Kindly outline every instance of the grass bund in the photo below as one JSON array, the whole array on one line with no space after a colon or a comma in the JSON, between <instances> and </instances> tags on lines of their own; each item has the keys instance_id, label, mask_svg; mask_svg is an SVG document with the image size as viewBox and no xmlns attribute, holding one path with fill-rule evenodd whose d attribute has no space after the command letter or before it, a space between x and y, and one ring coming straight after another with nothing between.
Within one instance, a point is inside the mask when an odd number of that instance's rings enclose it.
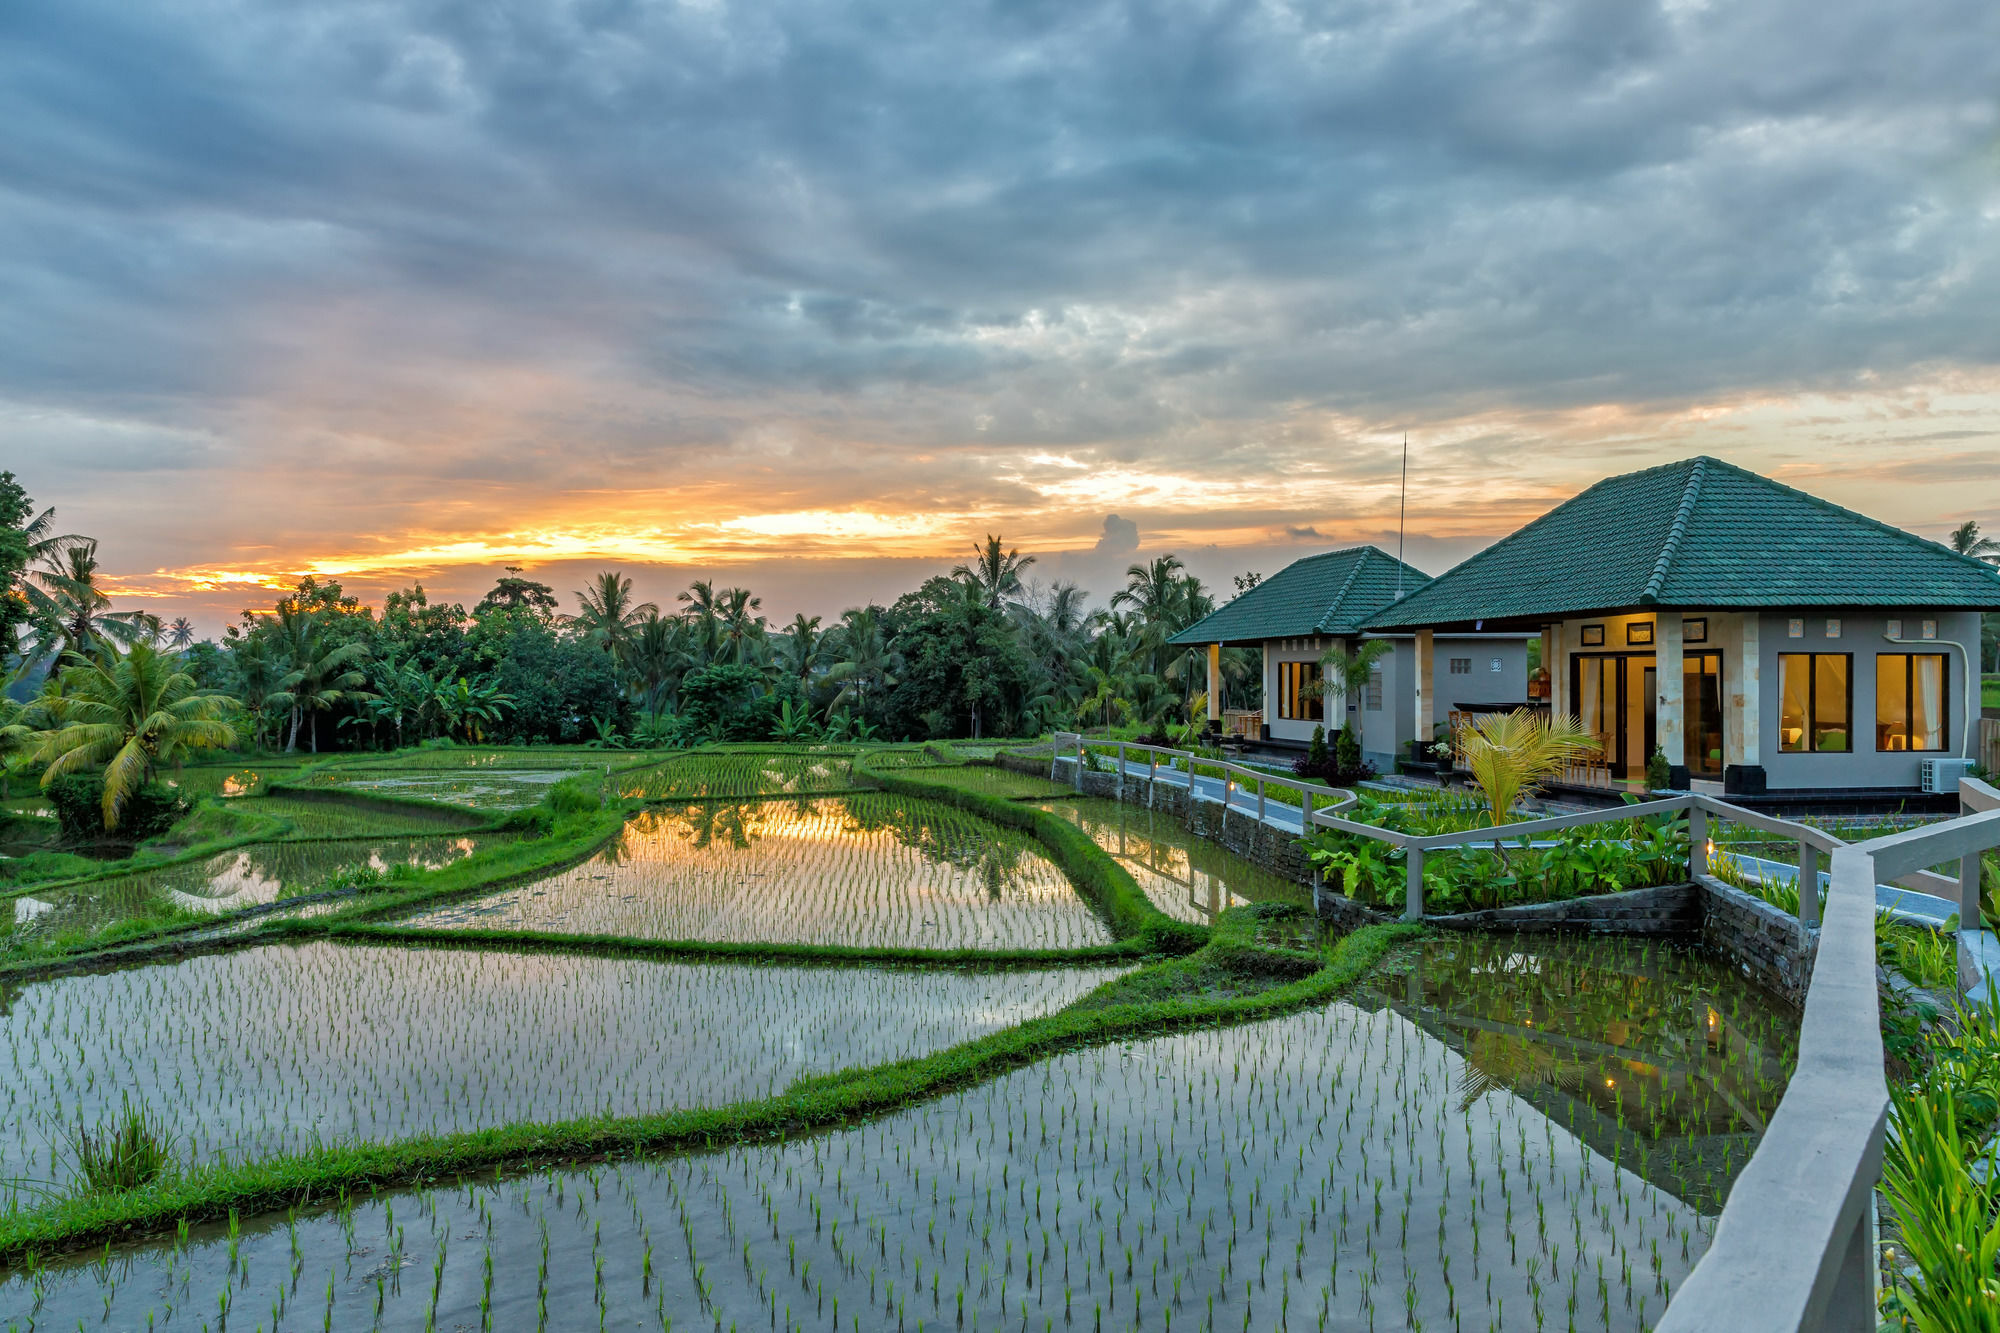
<instances>
[{"instance_id":1,"label":"grass bund","mask_svg":"<svg viewBox=\"0 0 2000 1333\"><path fill-rule=\"evenodd\" d=\"M297 768L241 797L207 796L196 817L229 823L272 801L243 871L272 906L304 892L311 908L233 925L231 912L0 972L0 1059L21 1076L0 1093L9 1139L0 1188L0 1326L356 1328L806 1328L1647 1327L1706 1245L1714 1211L1788 1074L1797 1022L1708 959L1629 941L1488 940L1383 924L1329 939L1293 886L1155 816L1016 779L956 745L717 748L666 755L444 749L369 759L367 773L457 781L552 773L532 806L457 808L404 787L314 781L365 770L344 760ZM459 818L467 831L315 838L296 817L324 801L326 823ZM380 849L459 835L475 846L434 864L393 861ZM223 852L175 865L197 877Z\"/></svg>"}]
</instances>

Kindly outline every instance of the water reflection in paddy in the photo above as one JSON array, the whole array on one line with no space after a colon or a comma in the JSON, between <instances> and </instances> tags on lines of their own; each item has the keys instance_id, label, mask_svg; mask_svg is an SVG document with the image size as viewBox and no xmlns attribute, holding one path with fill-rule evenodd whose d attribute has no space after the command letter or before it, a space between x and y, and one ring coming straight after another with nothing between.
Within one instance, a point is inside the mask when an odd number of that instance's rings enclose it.
<instances>
[{"instance_id":1,"label":"water reflection in paddy","mask_svg":"<svg viewBox=\"0 0 2000 1333\"><path fill-rule=\"evenodd\" d=\"M1706 1213L1717 1212L1777 1106L1796 1058L1798 1015L1713 958L1685 945L1620 937L1464 935L1434 937L1405 952L1371 983L1367 993L1415 1021L1464 1060L1453 1094L1466 1106L1500 1088L1521 1096L1590 1146Z\"/></svg>"},{"instance_id":2,"label":"water reflection in paddy","mask_svg":"<svg viewBox=\"0 0 2000 1333\"><path fill-rule=\"evenodd\" d=\"M882 947L1069 947L1108 942L1111 932L1034 842L951 807L877 793L852 796L701 803L649 810L632 817L615 846L561 875L415 917L411 925L484 926L681 939L792 942Z\"/></svg>"},{"instance_id":3,"label":"water reflection in paddy","mask_svg":"<svg viewBox=\"0 0 2000 1333\"><path fill-rule=\"evenodd\" d=\"M1705 960L1610 942L1445 941L1363 1001L1235 1028L1198 1030L1076 1051L866 1125L782 1144L473 1183L364 1202L349 1214L250 1224L239 1255L215 1228L178 1254L163 1246L123 1250L101 1266L81 1258L45 1278L40 1318L51 1328L98 1321L194 1329L227 1290L247 1313L290 1300L287 1328L469 1327L534 1328L544 1301L555 1326L811 1328L958 1328L1033 1328L1645 1329L1707 1248L1713 1217L1645 1175L1653 1159L1601 1134L1585 1109L1646 1140L1680 1122L1711 1138L1732 1123L1713 1103L1725 1094L1768 1109L1789 1048L1789 1022ZM1653 1091L1587 1097L1604 1059L1654 1064L1714 1060L1687 1074L1675 1116L1658 1115ZM1497 1058L1466 1037L1511 1016L1555 1054ZM20 1276L0 1286L0 1318L26 1316L35 1294ZM406 1262L423 1280L376 1284Z\"/></svg>"},{"instance_id":4,"label":"water reflection in paddy","mask_svg":"<svg viewBox=\"0 0 2000 1333\"><path fill-rule=\"evenodd\" d=\"M692 964L451 949L413 950L320 943L276 945L28 983L0 994L0 1144L0 1176L47 1181L67 1174L55 1146L67 1124L96 1123L129 1096L159 1116L197 1161L299 1150L317 1140L388 1139L513 1122L653 1112L773 1095L799 1076L918 1055L1058 1008L1118 973L1101 968L968 973Z\"/></svg>"},{"instance_id":5,"label":"water reflection in paddy","mask_svg":"<svg viewBox=\"0 0 2000 1333\"><path fill-rule=\"evenodd\" d=\"M1310 890L1188 831L1183 821L1167 814L1107 799L1078 797L1036 803L1077 826L1121 862L1157 908L1181 920L1205 924L1227 908L1258 900L1310 905Z\"/></svg>"}]
</instances>

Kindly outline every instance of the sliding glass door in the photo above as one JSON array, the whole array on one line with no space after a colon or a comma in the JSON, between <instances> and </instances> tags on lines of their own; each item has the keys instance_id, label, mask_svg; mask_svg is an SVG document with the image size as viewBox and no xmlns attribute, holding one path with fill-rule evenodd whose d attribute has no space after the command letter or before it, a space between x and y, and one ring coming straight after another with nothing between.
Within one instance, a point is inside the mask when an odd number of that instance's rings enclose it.
<instances>
[{"instance_id":1,"label":"sliding glass door","mask_svg":"<svg viewBox=\"0 0 2000 1333\"><path fill-rule=\"evenodd\" d=\"M1691 776L1718 780L1723 777L1724 755L1722 672L1722 654L1718 652L1688 652L1683 657L1683 690L1684 762Z\"/></svg>"}]
</instances>

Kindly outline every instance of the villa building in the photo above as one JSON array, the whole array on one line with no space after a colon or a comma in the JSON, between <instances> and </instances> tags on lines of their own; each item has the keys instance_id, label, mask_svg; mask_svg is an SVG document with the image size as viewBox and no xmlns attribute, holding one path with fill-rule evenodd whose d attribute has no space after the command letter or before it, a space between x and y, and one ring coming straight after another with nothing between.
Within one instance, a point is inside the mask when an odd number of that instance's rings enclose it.
<instances>
[{"instance_id":1,"label":"villa building","mask_svg":"<svg viewBox=\"0 0 2000 1333\"><path fill-rule=\"evenodd\" d=\"M1599 740L1606 779L1636 785L1656 749L1664 755L1675 787L1723 791L1733 798L1803 800L1836 795L1880 800L1953 789L1973 749L1980 704L1980 613L2000 611L2000 571L1927 540L1713 458L1699 457L1604 480L1447 572L1368 614L1360 626L1373 635L1412 636L1410 718L1402 733L1424 734L1454 701L1454 678L1438 669L1438 658L1462 653L1466 635L1537 634L1547 675L1535 683L1556 713L1576 716Z\"/></svg>"},{"instance_id":2,"label":"villa building","mask_svg":"<svg viewBox=\"0 0 2000 1333\"><path fill-rule=\"evenodd\" d=\"M1304 748L1316 727L1325 724L1330 738L1344 726L1354 727L1365 758L1387 772L1412 738L1433 736L1432 726L1416 712L1416 632L1363 633L1371 618L1429 584L1431 577L1372 546L1358 546L1299 559L1172 638L1172 644L1209 647L1211 718L1220 720L1219 655L1223 646L1254 646L1262 651L1264 708L1256 723L1257 737L1283 748ZM1462 627L1427 639L1428 649L1444 662L1442 682L1433 691L1444 710L1437 719L1456 709L1522 705L1528 701L1526 646L1538 629ZM1352 652L1363 638L1387 638L1393 649L1378 662L1366 689L1346 699L1335 690L1321 691L1323 654L1333 646Z\"/></svg>"}]
</instances>

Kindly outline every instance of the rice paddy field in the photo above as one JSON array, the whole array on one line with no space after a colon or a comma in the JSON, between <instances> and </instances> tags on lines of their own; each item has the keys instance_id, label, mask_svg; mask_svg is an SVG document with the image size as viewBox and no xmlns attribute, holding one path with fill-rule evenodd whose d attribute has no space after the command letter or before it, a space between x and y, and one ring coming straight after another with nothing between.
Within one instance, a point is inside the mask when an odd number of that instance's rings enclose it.
<instances>
[{"instance_id":1,"label":"rice paddy field","mask_svg":"<svg viewBox=\"0 0 2000 1333\"><path fill-rule=\"evenodd\" d=\"M1156 908L1180 920L1205 924L1230 907L1261 901L1310 905L1310 890L1190 833L1180 819L1108 799L1073 797L1036 803L1079 828L1126 867Z\"/></svg>"},{"instance_id":2,"label":"rice paddy field","mask_svg":"<svg viewBox=\"0 0 2000 1333\"><path fill-rule=\"evenodd\" d=\"M1034 841L951 807L872 792L838 797L751 801L715 801L655 808L631 817L614 845L562 874L414 916L410 925L450 928L472 926L665 939L932 948L1070 948L1111 942L1111 931Z\"/></svg>"},{"instance_id":3,"label":"rice paddy field","mask_svg":"<svg viewBox=\"0 0 2000 1333\"><path fill-rule=\"evenodd\" d=\"M69 929L89 919L124 915L149 900L164 899L187 911L224 913L306 891L331 878L366 870L386 874L399 865L424 870L446 867L484 847L509 840L506 834L449 834L437 836L309 841L282 841L251 845L200 860L19 896L12 900L16 925Z\"/></svg>"},{"instance_id":4,"label":"rice paddy field","mask_svg":"<svg viewBox=\"0 0 2000 1333\"><path fill-rule=\"evenodd\" d=\"M620 797L651 801L711 800L717 798L748 798L845 792L857 788L851 751L817 750L796 752L757 751L726 753L697 751L614 776L614 788Z\"/></svg>"},{"instance_id":5,"label":"rice paddy field","mask_svg":"<svg viewBox=\"0 0 2000 1333\"><path fill-rule=\"evenodd\" d=\"M961 747L698 750L669 757L442 748L312 771L323 792L211 799L188 825L212 840L277 829L265 840L190 861L0 901L0 953L16 937L164 905L184 917L279 901L352 871L395 871L399 925L468 932L483 926L541 933L511 946L468 933L395 946L316 919L226 918L187 956L0 975L0 1229L95 1187L83 1208L119 1206L115 1186L86 1184L74 1148L78 1128L142 1106L169 1139L169 1189L203 1190L204 1173L301 1153L321 1164L365 1143L429 1162L433 1135L505 1130L610 1135L563 1165L404 1170L397 1188L318 1189L310 1206L215 1219L0 1267L0 1329L1274 1330L1648 1328L1706 1248L1723 1197L1748 1159L1791 1070L1798 1019L1723 965L1679 946L1617 938L1428 934L1266 1005L1298 977L1328 977L1318 922L1296 911L1307 891L1191 834L1174 819L960 759ZM938 801L867 789L869 771L1022 803L1082 830L1159 911L1152 926L1181 955L1045 967L678 961L633 956L654 940L1006 951L1109 943L1114 933L1032 835ZM736 1105L728 1116L776 1115L776 1138L636 1157L618 1119ZM593 769L624 799L647 804L556 812L504 833L491 815L539 800L558 780ZM1261 1006L1134 1030L1147 1005ZM923 1065L864 1071L949 1051L916 1093L847 1101L858 1086L909 1086ZM404 795L439 808L343 802L342 792Z\"/></svg>"},{"instance_id":6,"label":"rice paddy field","mask_svg":"<svg viewBox=\"0 0 2000 1333\"><path fill-rule=\"evenodd\" d=\"M416 950L318 942L270 945L25 984L0 1013L0 1061L11 1073L0 1089L0 1176L66 1185L60 1143L65 1125L99 1122L125 1098L140 1100L165 1121L191 1161L238 1160L329 1143L474 1129L518 1121L634 1114L771 1096L800 1076L920 1055L1060 1007L1117 973L1095 968L979 973L739 966L443 949Z\"/></svg>"},{"instance_id":7,"label":"rice paddy field","mask_svg":"<svg viewBox=\"0 0 2000 1333\"><path fill-rule=\"evenodd\" d=\"M957 1329L1641 1329L1649 1326L1710 1241L1712 1202L1680 1197L1645 1160L1607 1151L1547 1066L1597 1058L1616 1021L1561 996L1596 992L1569 952L1513 941L1448 959L1429 950L1382 993L1247 1026L1202 1029L1072 1052L873 1122L784 1144L441 1184L431 1190L350 1197L343 1206L202 1226L164 1243L111 1249L0 1281L0 1318L38 1327L279 1328ZM1704 1030L1732 1001L1726 969L1616 945L1630 954L1609 969L1661 1019L1624 1043L1639 1064L1663 1058L1655 1043L1676 1033L1711 1063L1672 1076L1754 1090L1755 1026L1713 1043ZM1464 1029L1483 1004L1436 1014L1437 988L1457 977L1512 978L1530 984L1540 1058L1495 1058L1468 1048ZM1624 1131L1648 1143L1712 1139L1725 1112L1637 1092L1617 1102Z\"/></svg>"},{"instance_id":8,"label":"rice paddy field","mask_svg":"<svg viewBox=\"0 0 2000 1333\"><path fill-rule=\"evenodd\" d=\"M388 768L345 767L321 771L303 779L307 785L326 789L409 798L489 812L513 811L538 804L552 786L586 767L430 767Z\"/></svg>"}]
</instances>

